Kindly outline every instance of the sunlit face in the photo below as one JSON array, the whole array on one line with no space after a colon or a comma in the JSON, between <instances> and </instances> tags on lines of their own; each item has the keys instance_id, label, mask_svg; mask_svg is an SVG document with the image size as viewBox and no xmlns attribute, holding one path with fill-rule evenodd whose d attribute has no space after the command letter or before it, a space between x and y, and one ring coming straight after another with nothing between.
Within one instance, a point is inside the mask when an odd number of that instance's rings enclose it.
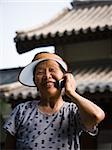
<instances>
[{"instance_id":1,"label":"sunlit face","mask_svg":"<svg viewBox=\"0 0 112 150\"><path fill-rule=\"evenodd\" d=\"M55 95L60 93L60 91L56 86L56 82L61 79L63 78L63 73L59 65L56 61L52 60L46 60L48 61L44 61L38 64L35 71L35 78L34 76L35 83L39 90L41 94L41 95L48 96L55 96Z\"/></svg>"}]
</instances>

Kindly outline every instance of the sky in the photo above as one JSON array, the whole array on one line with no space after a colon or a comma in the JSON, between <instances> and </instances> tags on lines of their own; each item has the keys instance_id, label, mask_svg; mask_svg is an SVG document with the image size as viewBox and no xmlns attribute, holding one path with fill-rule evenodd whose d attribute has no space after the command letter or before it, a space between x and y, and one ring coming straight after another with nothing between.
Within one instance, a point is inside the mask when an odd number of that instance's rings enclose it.
<instances>
[{"instance_id":1,"label":"sky","mask_svg":"<svg viewBox=\"0 0 112 150\"><path fill-rule=\"evenodd\" d=\"M67 7L71 8L70 2L73 0L1 0L0 3L0 23L1 21L0 30L0 69L5 69L22 67L30 63L34 55L39 51L46 50L45 48L41 48L35 49L31 51L24 54L18 54L16 50L14 39L15 35L16 36L15 32L18 31L28 29L30 29L34 27L37 27L53 18L56 15L63 9ZM53 49L55 48L51 47L48 49L52 52L55 50Z\"/></svg>"}]
</instances>

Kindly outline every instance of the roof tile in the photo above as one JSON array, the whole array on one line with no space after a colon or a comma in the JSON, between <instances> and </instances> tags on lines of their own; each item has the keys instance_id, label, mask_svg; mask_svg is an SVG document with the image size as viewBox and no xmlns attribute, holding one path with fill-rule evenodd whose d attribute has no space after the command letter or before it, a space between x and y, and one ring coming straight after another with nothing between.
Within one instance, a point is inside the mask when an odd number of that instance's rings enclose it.
<instances>
[{"instance_id":1,"label":"roof tile","mask_svg":"<svg viewBox=\"0 0 112 150\"><path fill-rule=\"evenodd\" d=\"M58 31L59 33L59 35L63 35L66 30L68 34L72 31L75 30L76 33L81 30L84 32L89 28L92 30L90 31L95 31L98 26L101 31L106 25L109 28L107 29L112 29L112 3L108 4L100 5L100 3L97 4L99 5L91 5L86 7L84 6L74 8L70 10L71 9L64 9L60 14L50 21L44 24L39 27L32 29L33 30L19 31L17 33L17 37L15 38L25 39L22 37L28 36L26 37L30 38L35 35L39 40L42 37L39 35L43 35L44 38L48 38L47 37L49 33L54 36L55 36Z\"/></svg>"}]
</instances>

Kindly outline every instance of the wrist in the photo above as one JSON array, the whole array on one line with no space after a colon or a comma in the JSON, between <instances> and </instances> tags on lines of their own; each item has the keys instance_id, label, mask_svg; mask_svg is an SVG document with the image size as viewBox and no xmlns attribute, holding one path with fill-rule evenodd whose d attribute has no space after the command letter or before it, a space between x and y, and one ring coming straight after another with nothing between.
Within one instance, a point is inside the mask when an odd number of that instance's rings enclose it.
<instances>
[{"instance_id":1,"label":"wrist","mask_svg":"<svg viewBox=\"0 0 112 150\"><path fill-rule=\"evenodd\" d=\"M71 92L67 93L67 96L72 99L74 99L76 96L77 95L76 91L69 91Z\"/></svg>"}]
</instances>

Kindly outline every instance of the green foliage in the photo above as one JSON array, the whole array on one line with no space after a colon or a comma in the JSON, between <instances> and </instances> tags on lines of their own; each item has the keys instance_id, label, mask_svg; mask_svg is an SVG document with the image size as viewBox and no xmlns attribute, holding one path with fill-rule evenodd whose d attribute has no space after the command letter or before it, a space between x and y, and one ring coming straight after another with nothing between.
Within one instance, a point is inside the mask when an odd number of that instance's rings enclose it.
<instances>
[{"instance_id":1,"label":"green foliage","mask_svg":"<svg viewBox=\"0 0 112 150\"><path fill-rule=\"evenodd\" d=\"M0 100L0 116L1 114L3 118L7 118L7 117L9 114L11 110L11 105L5 101L4 100Z\"/></svg>"}]
</instances>

